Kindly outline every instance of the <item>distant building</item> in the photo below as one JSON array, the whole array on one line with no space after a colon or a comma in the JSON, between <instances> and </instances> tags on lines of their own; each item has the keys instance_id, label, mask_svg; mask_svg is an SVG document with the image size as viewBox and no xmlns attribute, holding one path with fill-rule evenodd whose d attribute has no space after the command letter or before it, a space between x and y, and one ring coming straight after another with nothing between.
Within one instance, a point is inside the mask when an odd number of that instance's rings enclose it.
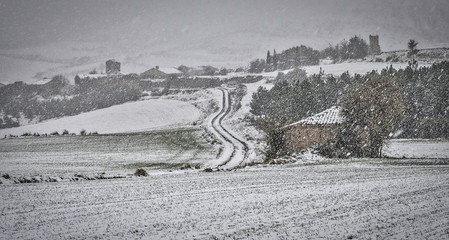
<instances>
[{"instance_id":1,"label":"distant building","mask_svg":"<svg viewBox=\"0 0 449 240\"><path fill-rule=\"evenodd\" d=\"M164 79L168 77L170 75L175 75L179 76L183 73L175 68L159 68L159 66L157 66L144 72L140 74L140 78L145 79Z\"/></svg>"},{"instance_id":2,"label":"distant building","mask_svg":"<svg viewBox=\"0 0 449 240\"><path fill-rule=\"evenodd\" d=\"M341 109L334 106L322 112L310 117L304 119L292 124L286 126L282 128L286 137L288 150L293 153L306 148L313 146L317 144L326 142L326 141L335 136L337 128L341 124L343 119L341 115Z\"/></svg>"},{"instance_id":3,"label":"distant building","mask_svg":"<svg viewBox=\"0 0 449 240\"><path fill-rule=\"evenodd\" d=\"M116 74L120 73L120 62L117 61L113 59L106 61L106 74L110 75L111 74Z\"/></svg>"},{"instance_id":4,"label":"distant building","mask_svg":"<svg viewBox=\"0 0 449 240\"><path fill-rule=\"evenodd\" d=\"M377 35L370 35L369 38L369 54L371 55L376 54L380 54L381 52L380 46L379 43L379 36Z\"/></svg>"}]
</instances>

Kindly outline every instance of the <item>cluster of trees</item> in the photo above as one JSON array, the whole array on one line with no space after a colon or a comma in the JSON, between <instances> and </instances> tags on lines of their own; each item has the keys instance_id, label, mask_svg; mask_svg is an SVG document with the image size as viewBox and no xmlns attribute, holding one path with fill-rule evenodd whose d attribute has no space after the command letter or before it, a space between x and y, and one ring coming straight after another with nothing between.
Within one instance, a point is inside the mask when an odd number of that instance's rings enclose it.
<instances>
[{"instance_id":1,"label":"cluster of trees","mask_svg":"<svg viewBox=\"0 0 449 240\"><path fill-rule=\"evenodd\" d=\"M410 68L396 70L391 68L384 73L395 79L404 92L404 102L406 106L405 118L401 125L403 132L400 137L411 138L426 138L449 137L449 62L445 61L428 67L422 67L418 69Z\"/></svg>"},{"instance_id":2,"label":"cluster of trees","mask_svg":"<svg viewBox=\"0 0 449 240\"><path fill-rule=\"evenodd\" d=\"M250 62L249 69L250 73L271 72L277 70L282 70L295 68L299 66L314 65L319 64L319 59L329 58L335 61L342 61L350 59L361 59L367 56L369 47L366 41L359 36L355 35L348 40L343 40L334 46L332 45L321 51L315 50L313 48L302 45L290 48L277 54L275 49L272 54L269 50L265 59L257 59Z\"/></svg>"},{"instance_id":3,"label":"cluster of trees","mask_svg":"<svg viewBox=\"0 0 449 240\"><path fill-rule=\"evenodd\" d=\"M287 49L278 54L275 49L272 56L269 50L267 53L266 59L257 59L251 62L250 63L249 72L254 73L259 73L263 71L270 72L277 70L282 70L294 68L299 66L314 65L318 65L320 57L320 52L309 47L302 45Z\"/></svg>"},{"instance_id":4,"label":"cluster of trees","mask_svg":"<svg viewBox=\"0 0 449 240\"><path fill-rule=\"evenodd\" d=\"M348 41L344 40L334 46L331 45L320 52L321 58L329 58L335 61L342 61L350 59L362 59L368 55L368 45L366 41L359 36L353 36Z\"/></svg>"},{"instance_id":5,"label":"cluster of trees","mask_svg":"<svg viewBox=\"0 0 449 240\"><path fill-rule=\"evenodd\" d=\"M343 98L341 105L342 113L344 120L342 124L338 129L335 137L319 148L322 154L333 157L361 156L362 157L380 157L382 153L382 148L385 140L390 137L395 132L403 118L405 108L402 91L394 79L383 76L375 76L364 83L359 87L349 92Z\"/></svg>"},{"instance_id":6,"label":"cluster of trees","mask_svg":"<svg viewBox=\"0 0 449 240\"><path fill-rule=\"evenodd\" d=\"M18 119L23 116L31 120L37 118L42 121L43 120L65 116L75 115L80 113L108 107L114 105L136 100L140 98L142 93L139 87L139 82L125 77L106 77L92 81L86 81L79 85L70 85L67 79L59 75L52 78L49 83L42 85L30 85L19 82L7 85L0 89L0 108L3 118L0 122L0 128L14 127L18 125Z\"/></svg>"},{"instance_id":7,"label":"cluster of trees","mask_svg":"<svg viewBox=\"0 0 449 240\"><path fill-rule=\"evenodd\" d=\"M337 78L331 75L326 77L323 73L315 74L309 77L305 77L300 73L304 70L296 69L285 75L281 74L275 79L275 85L269 90L261 87L253 94L253 98L250 104L251 109L250 112L257 116L270 118L271 119L282 118L289 123L294 122L322 111L330 107L339 103L346 92L361 83L365 81L375 73L369 74L364 76L360 75L350 76L347 72ZM300 76L296 80L295 76Z\"/></svg>"},{"instance_id":8,"label":"cluster of trees","mask_svg":"<svg viewBox=\"0 0 449 240\"><path fill-rule=\"evenodd\" d=\"M428 138L449 137L449 62L442 62L428 67L423 67L416 69L409 67L397 70L391 67L384 69L380 73L373 71L363 75L356 74L352 76L345 72L340 77L326 76L321 73L303 79L299 78L295 81L285 79L276 82L273 88L269 90L261 87L254 94L250 105L251 111L256 117L258 125L266 132L268 137L276 137L278 144L282 139L276 131L277 128L315 114L335 105L342 105L345 121L337 138L322 151L324 152L333 146L327 153L337 153L341 156L349 152L354 155L363 156L378 156L384 139L398 130L399 136L406 138ZM267 139L268 144L274 139ZM339 154L336 149L342 150Z\"/></svg>"}]
</instances>

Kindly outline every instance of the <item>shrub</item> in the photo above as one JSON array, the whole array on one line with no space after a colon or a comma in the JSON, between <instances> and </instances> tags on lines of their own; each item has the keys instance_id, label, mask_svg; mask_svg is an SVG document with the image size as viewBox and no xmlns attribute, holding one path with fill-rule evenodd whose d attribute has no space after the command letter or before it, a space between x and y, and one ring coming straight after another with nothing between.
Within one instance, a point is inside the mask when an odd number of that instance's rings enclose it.
<instances>
[{"instance_id":1,"label":"shrub","mask_svg":"<svg viewBox=\"0 0 449 240\"><path fill-rule=\"evenodd\" d=\"M70 132L66 129L64 129L62 133L62 135L68 135L69 133Z\"/></svg>"},{"instance_id":2,"label":"shrub","mask_svg":"<svg viewBox=\"0 0 449 240\"><path fill-rule=\"evenodd\" d=\"M138 168L135 172L134 175L137 176L147 176L149 175L146 170L142 168Z\"/></svg>"},{"instance_id":3,"label":"shrub","mask_svg":"<svg viewBox=\"0 0 449 240\"><path fill-rule=\"evenodd\" d=\"M203 171L206 172L213 172L213 169L211 168L207 168Z\"/></svg>"},{"instance_id":4,"label":"shrub","mask_svg":"<svg viewBox=\"0 0 449 240\"><path fill-rule=\"evenodd\" d=\"M185 163L180 169L182 170L187 169L191 169L192 167L193 166L189 163Z\"/></svg>"},{"instance_id":5,"label":"shrub","mask_svg":"<svg viewBox=\"0 0 449 240\"><path fill-rule=\"evenodd\" d=\"M82 136L85 136L86 134L86 130L82 129L80 132L81 137Z\"/></svg>"},{"instance_id":6,"label":"shrub","mask_svg":"<svg viewBox=\"0 0 449 240\"><path fill-rule=\"evenodd\" d=\"M57 131L55 131L49 134L52 136L59 136L60 135Z\"/></svg>"},{"instance_id":7,"label":"shrub","mask_svg":"<svg viewBox=\"0 0 449 240\"><path fill-rule=\"evenodd\" d=\"M10 175L6 173L1 176L6 179L10 179Z\"/></svg>"}]
</instances>

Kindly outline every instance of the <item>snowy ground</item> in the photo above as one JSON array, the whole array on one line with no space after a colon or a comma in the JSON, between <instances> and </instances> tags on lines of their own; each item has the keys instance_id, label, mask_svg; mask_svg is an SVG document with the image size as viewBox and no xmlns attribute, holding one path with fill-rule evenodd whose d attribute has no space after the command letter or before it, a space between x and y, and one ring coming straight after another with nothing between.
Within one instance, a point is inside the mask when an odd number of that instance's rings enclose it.
<instances>
[{"instance_id":1,"label":"snowy ground","mask_svg":"<svg viewBox=\"0 0 449 240\"><path fill-rule=\"evenodd\" d=\"M324 71L324 74L331 74L335 76L339 76L345 72L348 71L351 75L356 74L365 74L374 70L379 72L383 69L388 67L391 65L396 69L403 69L407 67L409 63L403 62L399 62L395 63L389 62L375 62L355 61L349 62L350 61L341 63L334 64L322 63L320 65L308 66L301 67L306 71L308 76L314 74L318 74L320 70ZM255 76L262 76L268 79L273 79L281 72L285 74L291 71L292 69L270 72L256 73L232 72L225 76L209 76L212 77L216 77L221 79L225 79L234 77ZM426 66L432 65L427 63L422 63L419 67Z\"/></svg>"},{"instance_id":2,"label":"snowy ground","mask_svg":"<svg viewBox=\"0 0 449 240\"><path fill-rule=\"evenodd\" d=\"M112 133L135 132L140 132L163 128L164 129L189 125L200 118L201 114L199 110L194 106L188 103L180 101L165 99L151 99L149 100L131 102L73 116L64 117L59 119L53 119L40 123L13 128L4 129L0 129L0 136L11 135L20 135L28 132L32 133L49 134L55 131L61 133L65 128L71 133L78 133L83 129L88 132L92 132L96 131L102 134Z\"/></svg>"},{"instance_id":3,"label":"snowy ground","mask_svg":"<svg viewBox=\"0 0 449 240\"><path fill-rule=\"evenodd\" d=\"M383 151L383 155L386 157L403 158L412 158L435 159L449 159L449 140L439 139L396 139L389 142Z\"/></svg>"},{"instance_id":4,"label":"snowy ground","mask_svg":"<svg viewBox=\"0 0 449 240\"><path fill-rule=\"evenodd\" d=\"M396 69L403 69L407 67L409 63L400 63L378 62L346 62L342 63L325 65L309 66L304 67L308 75L314 74L318 74L320 70L324 71L324 74L330 74L338 76L347 71L351 74L365 74L370 71L375 70L379 72L383 69L388 67L391 65Z\"/></svg>"},{"instance_id":5,"label":"snowy ground","mask_svg":"<svg viewBox=\"0 0 449 240\"><path fill-rule=\"evenodd\" d=\"M299 163L274 166L261 165L230 172L205 173L193 170L179 171L179 167L186 162L205 165L217 157L218 148L210 144L211 138L200 128L208 123L207 119L200 126L192 127L192 122L200 122L211 109L219 110L219 104L215 103L220 91L206 90L193 93L129 103L85 114L98 114L81 126L88 131L108 132L107 126L115 132L128 132L189 125L188 129L177 129L128 134L0 139L0 146L0 229L0 239L64 239L68 238L85 239L225 239L297 239L318 238L341 239L349 238L364 239L374 238L449 239L449 146L446 140L433 141L393 140L384 150L384 155L402 159L356 159L336 161L325 159L302 159ZM260 134L243 120L249 110L250 95L260 86L272 86L263 81L246 85L246 94L242 100L240 109L233 109L222 124L251 142L251 161L261 156ZM56 176L105 172L109 174L127 175L140 166L150 171L150 177L131 177L120 179L70 182L9 184L4 175L19 176ZM48 132L65 129L79 133L82 114L65 123L63 118L46 125L31 125L18 128L16 134L27 132ZM439 161L429 161L415 158L435 158ZM152 111L160 112L169 111L160 115ZM183 121L173 123L183 116ZM35 126L30 130L20 129Z\"/></svg>"},{"instance_id":6,"label":"snowy ground","mask_svg":"<svg viewBox=\"0 0 449 240\"><path fill-rule=\"evenodd\" d=\"M170 174L128 179L53 183L0 185L0 239L68 239L256 239L305 239L316 238L341 239L447 239L449 235L449 165L427 166L399 166L350 163L328 165L259 167L231 172Z\"/></svg>"},{"instance_id":7,"label":"snowy ground","mask_svg":"<svg viewBox=\"0 0 449 240\"><path fill-rule=\"evenodd\" d=\"M137 168L142 167L148 170L162 171L177 170L185 163L198 164L202 165L216 157L217 153L216 149L202 138L203 131L199 129L175 129L142 133L81 136L37 137L0 139L0 179L5 183L1 175L6 174L15 177L31 177L38 176L61 177L74 176L74 174L82 174L93 175L104 172L109 175L123 175L132 174Z\"/></svg>"}]
</instances>

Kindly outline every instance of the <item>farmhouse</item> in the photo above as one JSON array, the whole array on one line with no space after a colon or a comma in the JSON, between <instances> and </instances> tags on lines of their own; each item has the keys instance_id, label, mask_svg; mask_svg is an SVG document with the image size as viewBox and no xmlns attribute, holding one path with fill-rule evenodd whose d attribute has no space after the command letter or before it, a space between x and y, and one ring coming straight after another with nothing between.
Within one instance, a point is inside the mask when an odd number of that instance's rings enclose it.
<instances>
[{"instance_id":1,"label":"farmhouse","mask_svg":"<svg viewBox=\"0 0 449 240\"><path fill-rule=\"evenodd\" d=\"M168 77L170 75L175 75L179 76L182 75L182 72L175 68L159 68L159 66L157 66L144 72L140 74L140 78L145 79L164 79Z\"/></svg>"},{"instance_id":2,"label":"farmhouse","mask_svg":"<svg viewBox=\"0 0 449 240\"><path fill-rule=\"evenodd\" d=\"M328 140L335 135L337 127L342 123L341 108L334 106L313 116L304 119L292 124L286 126L282 128L286 137L288 150L293 153L320 143L323 143Z\"/></svg>"}]
</instances>

